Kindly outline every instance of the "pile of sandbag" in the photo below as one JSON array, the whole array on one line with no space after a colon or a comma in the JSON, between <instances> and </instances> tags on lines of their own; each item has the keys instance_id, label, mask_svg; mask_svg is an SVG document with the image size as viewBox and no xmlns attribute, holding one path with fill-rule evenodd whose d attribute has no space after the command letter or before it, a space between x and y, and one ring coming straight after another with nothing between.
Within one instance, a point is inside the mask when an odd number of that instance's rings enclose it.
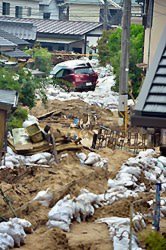
<instances>
[{"instance_id":1,"label":"pile of sandbag","mask_svg":"<svg viewBox=\"0 0 166 250\"><path fill-rule=\"evenodd\" d=\"M1 169L9 168L13 169L15 167L24 166L33 164L44 165L48 165L53 161L53 157L51 153L45 152L35 154L31 156L27 156L19 155L13 152L13 150L9 147L7 147L7 152L5 156L5 165L4 163L4 159L3 157L2 162L0 168Z\"/></svg>"},{"instance_id":2,"label":"pile of sandbag","mask_svg":"<svg viewBox=\"0 0 166 250\"><path fill-rule=\"evenodd\" d=\"M140 182L141 176L145 176L143 177L148 180L151 187L151 188L155 188L155 185L157 182L162 183L162 190L165 191L166 189L166 169L164 163L166 164L166 157L162 157L156 158L154 157L156 153L153 149L149 149L145 151L141 151L134 159L134 157L130 158L124 163L114 179L109 179L108 182L108 190L105 196L105 199L111 203L121 198L126 198L129 196L137 196L139 192L143 192L149 188L149 187L144 184L146 183Z\"/></svg>"},{"instance_id":3,"label":"pile of sandbag","mask_svg":"<svg viewBox=\"0 0 166 250\"><path fill-rule=\"evenodd\" d=\"M91 152L87 155L84 153L76 153L76 156L79 158L81 165L85 165L95 167L103 168L107 168L108 166L108 159L104 158L102 158L99 154L92 152Z\"/></svg>"},{"instance_id":4,"label":"pile of sandbag","mask_svg":"<svg viewBox=\"0 0 166 250\"><path fill-rule=\"evenodd\" d=\"M26 233L32 233L32 226L30 222L26 220L18 218L12 218L7 222L1 222L0 225L0 249L3 250L7 250L10 248L16 247L20 247L21 245L25 244Z\"/></svg>"},{"instance_id":5,"label":"pile of sandbag","mask_svg":"<svg viewBox=\"0 0 166 250\"><path fill-rule=\"evenodd\" d=\"M109 218L102 218L96 221L98 223L105 223L108 225L110 237L113 242L113 246L115 250L128 250L129 248L129 240L130 234L129 236L130 230L130 220L129 218L111 217ZM133 222L133 228L135 232L137 232L144 229L146 226L146 224L142 215L141 214L138 214L134 215L132 220ZM137 243L137 239L134 233L132 236L132 249L135 250L141 250L138 245Z\"/></svg>"},{"instance_id":6,"label":"pile of sandbag","mask_svg":"<svg viewBox=\"0 0 166 250\"><path fill-rule=\"evenodd\" d=\"M95 208L102 206L102 202L103 202L102 198L98 195L92 193L85 189L82 189L79 196L75 198L71 199L70 195L65 196L64 198L58 201L48 214L49 220L47 223L48 228L57 227L68 232L70 231L70 226L73 220L75 220L78 222L85 221L86 219L94 214Z\"/></svg>"}]
</instances>

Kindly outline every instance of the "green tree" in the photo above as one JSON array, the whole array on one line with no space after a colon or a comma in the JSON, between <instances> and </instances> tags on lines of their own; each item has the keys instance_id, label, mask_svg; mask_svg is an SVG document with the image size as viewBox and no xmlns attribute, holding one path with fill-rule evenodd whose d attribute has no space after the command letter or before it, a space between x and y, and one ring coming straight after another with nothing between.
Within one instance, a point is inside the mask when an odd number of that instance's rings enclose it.
<instances>
[{"instance_id":1,"label":"green tree","mask_svg":"<svg viewBox=\"0 0 166 250\"><path fill-rule=\"evenodd\" d=\"M31 55L34 60L34 64L33 68L36 69L40 69L38 70L42 71L46 73L49 73L51 69L52 61L51 62L52 56L50 52L49 52L47 48L43 48L39 46L41 45L36 45L35 47L26 51L29 55Z\"/></svg>"},{"instance_id":2,"label":"green tree","mask_svg":"<svg viewBox=\"0 0 166 250\"><path fill-rule=\"evenodd\" d=\"M129 92L133 92L134 97L137 97L142 81L142 71L136 66L137 64L142 62L143 48L143 26L141 25L132 24L131 26L130 37L130 46L129 67ZM110 61L112 66L113 66L115 77L116 84L115 85L114 90L117 91L119 90L119 82L120 70L121 48L121 41L122 29L118 28L106 34L109 36L104 35L105 39L108 38L107 43L105 40L105 45L109 51ZM103 56L100 52L99 55L99 60L102 66L105 62L104 55ZM102 37L101 40L103 39Z\"/></svg>"},{"instance_id":3,"label":"green tree","mask_svg":"<svg viewBox=\"0 0 166 250\"><path fill-rule=\"evenodd\" d=\"M26 106L30 108L32 108L35 104L35 96L36 88L39 87L39 86L36 81L28 70L22 69L15 70L4 68L0 68L0 89L13 90L14 90L18 91L19 95L19 101L20 105ZM8 125L10 130L11 129L17 127L21 127L22 125L23 120L25 120L27 116L27 112L23 107L19 106L14 113L10 116L9 123Z\"/></svg>"},{"instance_id":4,"label":"green tree","mask_svg":"<svg viewBox=\"0 0 166 250\"><path fill-rule=\"evenodd\" d=\"M109 62L110 64L110 51L108 43L109 38L110 34L110 31L103 31L103 34L101 38L98 42L98 44L97 49L98 47L99 61L101 66L106 66Z\"/></svg>"}]
</instances>

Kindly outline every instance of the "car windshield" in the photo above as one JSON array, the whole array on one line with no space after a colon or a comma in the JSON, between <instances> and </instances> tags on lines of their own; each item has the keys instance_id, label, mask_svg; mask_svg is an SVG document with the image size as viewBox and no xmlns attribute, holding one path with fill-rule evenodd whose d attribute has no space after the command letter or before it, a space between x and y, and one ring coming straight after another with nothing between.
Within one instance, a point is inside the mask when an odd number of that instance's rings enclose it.
<instances>
[{"instance_id":1,"label":"car windshield","mask_svg":"<svg viewBox=\"0 0 166 250\"><path fill-rule=\"evenodd\" d=\"M57 65L56 65L50 73L51 75L55 75L58 71L62 69L62 67Z\"/></svg>"},{"instance_id":2,"label":"car windshield","mask_svg":"<svg viewBox=\"0 0 166 250\"><path fill-rule=\"evenodd\" d=\"M86 67L82 68L77 68L74 70L75 74L90 74L94 72L92 68Z\"/></svg>"}]
</instances>

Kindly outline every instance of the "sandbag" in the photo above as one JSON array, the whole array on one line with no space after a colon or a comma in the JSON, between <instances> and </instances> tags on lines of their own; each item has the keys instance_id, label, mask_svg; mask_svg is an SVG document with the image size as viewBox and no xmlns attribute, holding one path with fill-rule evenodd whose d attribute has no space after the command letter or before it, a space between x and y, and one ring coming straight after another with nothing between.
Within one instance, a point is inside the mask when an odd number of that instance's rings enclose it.
<instances>
[{"instance_id":1,"label":"sandbag","mask_svg":"<svg viewBox=\"0 0 166 250\"><path fill-rule=\"evenodd\" d=\"M9 250L9 248L13 248L14 246L14 241L12 237L6 233L0 233L0 250Z\"/></svg>"}]
</instances>

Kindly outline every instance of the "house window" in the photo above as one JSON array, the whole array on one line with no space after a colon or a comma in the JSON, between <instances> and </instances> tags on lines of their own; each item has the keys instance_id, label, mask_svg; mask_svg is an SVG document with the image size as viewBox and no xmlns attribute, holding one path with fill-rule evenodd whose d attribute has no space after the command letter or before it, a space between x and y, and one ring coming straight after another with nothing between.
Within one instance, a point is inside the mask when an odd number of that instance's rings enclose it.
<instances>
[{"instance_id":1,"label":"house window","mask_svg":"<svg viewBox=\"0 0 166 250\"><path fill-rule=\"evenodd\" d=\"M5 15L10 15L10 3L3 2L3 6L2 9L3 7L2 14Z\"/></svg>"},{"instance_id":2,"label":"house window","mask_svg":"<svg viewBox=\"0 0 166 250\"><path fill-rule=\"evenodd\" d=\"M15 17L20 18L22 18L23 11L23 7L19 6L16 6L15 9Z\"/></svg>"},{"instance_id":3,"label":"house window","mask_svg":"<svg viewBox=\"0 0 166 250\"><path fill-rule=\"evenodd\" d=\"M31 16L32 14L32 9L33 8L29 7L27 9L27 16Z\"/></svg>"},{"instance_id":4,"label":"house window","mask_svg":"<svg viewBox=\"0 0 166 250\"><path fill-rule=\"evenodd\" d=\"M43 13L43 19L50 19L50 13Z\"/></svg>"}]
</instances>

